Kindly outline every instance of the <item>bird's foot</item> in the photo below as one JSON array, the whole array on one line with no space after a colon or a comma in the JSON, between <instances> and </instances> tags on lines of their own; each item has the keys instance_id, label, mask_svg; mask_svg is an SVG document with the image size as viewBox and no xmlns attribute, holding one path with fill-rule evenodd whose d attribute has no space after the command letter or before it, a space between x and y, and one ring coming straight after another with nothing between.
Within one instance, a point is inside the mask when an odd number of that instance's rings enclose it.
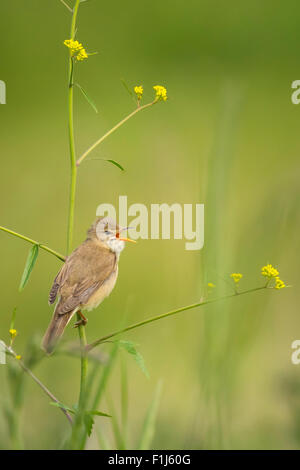
<instances>
[{"instance_id":1,"label":"bird's foot","mask_svg":"<svg viewBox=\"0 0 300 470\"><path fill-rule=\"evenodd\" d=\"M78 314L81 318L74 324L74 328L78 328L80 326L85 326L87 324L88 320L82 313L83 312L79 311Z\"/></svg>"}]
</instances>

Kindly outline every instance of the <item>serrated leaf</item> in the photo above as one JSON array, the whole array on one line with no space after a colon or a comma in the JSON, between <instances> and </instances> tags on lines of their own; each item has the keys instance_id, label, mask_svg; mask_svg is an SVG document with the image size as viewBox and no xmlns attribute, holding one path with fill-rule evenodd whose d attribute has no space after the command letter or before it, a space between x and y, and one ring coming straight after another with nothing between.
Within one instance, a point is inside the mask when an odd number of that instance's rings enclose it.
<instances>
[{"instance_id":1,"label":"serrated leaf","mask_svg":"<svg viewBox=\"0 0 300 470\"><path fill-rule=\"evenodd\" d=\"M94 420L92 415L87 412L86 412L84 416L84 422L86 429L86 431L89 437L91 436L92 431L94 423Z\"/></svg>"},{"instance_id":2,"label":"serrated leaf","mask_svg":"<svg viewBox=\"0 0 300 470\"><path fill-rule=\"evenodd\" d=\"M109 159L106 159L108 160L104 160L111 163L117 167L122 171L125 171L125 169L117 162L113 160Z\"/></svg>"},{"instance_id":3,"label":"serrated leaf","mask_svg":"<svg viewBox=\"0 0 300 470\"><path fill-rule=\"evenodd\" d=\"M19 289L19 291L22 291L27 283L34 266L37 259L39 248L39 244L34 244L36 245L33 245L28 255L23 273L20 284Z\"/></svg>"},{"instance_id":4,"label":"serrated leaf","mask_svg":"<svg viewBox=\"0 0 300 470\"><path fill-rule=\"evenodd\" d=\"M98 110L95 104L91 98L89 96L85 90L77 83L76 84L76 85L80 90L85 98L97 114L98 112Z\"/></svg>"},{"instance_id":5,"label":"serrated leaf","mask_svg":"<svg viewBox=\"0 0 300 470\"><path fill-rule=\"evenodd\" d=\"M59 408L64 409L64 410L74 414L75 413L74 409L71 408L67 406L60 402L50 402L50 405L55 406Z\"/></svg>"},{"instance_id":6,"label":"serrated leaf","mask_svg":"<svg viewBox=\"0 0 300 470\"><path fill-rule=\"evenodd\" d=\"M119 340L118 344L125 349L128 353L132 355L139 366L148 379L149 378L149 374L146 368L145 364L144 359L140 352L137 351L134 343L130 341L123 340Z\"/></svg>"}]
</instances>

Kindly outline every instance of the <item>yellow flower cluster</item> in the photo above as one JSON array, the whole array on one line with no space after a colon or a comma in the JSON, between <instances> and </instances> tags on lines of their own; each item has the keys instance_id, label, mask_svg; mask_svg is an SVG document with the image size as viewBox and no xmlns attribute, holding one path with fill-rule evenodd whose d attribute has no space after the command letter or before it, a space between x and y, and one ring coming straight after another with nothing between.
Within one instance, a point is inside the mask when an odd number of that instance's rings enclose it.
<instances>
[{"instance_id":1,"label":"yellow flower cluster","mask_svg":"<svg viewBox=\"0 0 300 470\"><path fill-rule=\"evenodd\" d=\"M278 270L271 265L272 264L267 264L267 265L262 267L261 272L261 273L264 277L268 277L269 279L274 278L276 278L279 274Z\"/></svg>"},{"instance_id":2,"label":"yellow flower cluster","mask_svg":"<svg viewBox=\"0 0 300 470\"><path fill-rule=\"evenodd\" d=\"M165 87L164 86L156 85L157 86L153 86L153 88L155 91L156 92L154 102L156 102L160 100L165 101L168 99L167 96L167 91ZM138 86L136 86L134 87L134 91L137 96L138 100L141 100L143 95L144 90L142 85Z\"/></svg>"},{"instance_id":3,"label":"yellow flower cluster","mask_svg":"<svg viewBox=\"0 0 300 470\"><path fill-rule=\"evenodd\" d=\"M285 283L277 276L275 279L275 289L279 289L284 288L286 287Z\"/></svg>"},{"instance_id":4,"label":"yellow flower cluster","mask_svg":"<svg viewBox=\"0 0 300 470\"><path fill-rule=\"evenodd\" d=\"M18 334L16 329L10 329L9 332L12 340L13 339L18 335L16 334Z\"/></svg>"},{"instance_id":5,"label":"yellow flower cluster","mask_svg":"<svg viewBox=\"0 0 300 470\"><path fill-rule=\"evenodd\" d=\"M64 45L69 48L71 56L72 57L76 58L77 61L81 61L89 57L81 43L79 43L76 39L75 41L72 39L68 39L64 41Z\"/></svg>"},{"instance_id":6,"label":"yellow flower cluster","mask_svg":"<svg viewBox=\"0 0 300 470\"><path fill-rule=\"evenodd\" d=\"M21 355L17 355L14 357L18 360L20 360L22 356Z\"/></svg>"},{"instance_id":7,"label":"yellow flower cluster","mask_svg":"<svg viewBox=\"0 0 300 470\"><path fill-rule=\"evenodd\" d=\"M212 283L210 282L207 284L208 288L212 288L211 289L215 288L215 285Z\"/></svg>"},{"instance_id":8,"label":"yellow flower cluster","mask_svg":"<svg viewBox=\"0 0 300 470\"><path fill-rule=\"evenodd\" d=\"M161 100L166 101L167 99L167 91L165 87L164 86L156 85L157 86L153 86L154 91L155 89L156 94L155 99L156 101Z\"/></svg>"},{"instance_id":9,"label":"yellow flower cluster","mask_svg":"<svg viewBox=\"0 0 300 470\"><path fill-rule=\"evenodd\" d=\"M232 273L230 276L237 285L243 276L243 274L239 273Z\"/></svg>"},{"instance_id":10,"label":"yellow flower cluster","mask_svg":"<svg viewBox=\"0 0 300 470\"><path fill-rule=\"evenodd\" d=\"M261 270L261 274L268 279L267 286L271 280L274 279L275 279L275 289L281 289L286 287L285 283L280 279L279 275L279 271L270 264L266 264L268 265L263 266Z\"/></svg>"},{"instance_id":11,"label":"yellow flower cluster","mask_svg":"<svg viewBox=\"0 0 300 470\"><path fill-rule=\"evenodd\" d=\"M76 58L79 61L81 61L88 58L88 54L87 54L85 49L83 48L82 48L77 55Z\"/></svg>"},{"instance_id":12,"label":"yellow flower cluster","mask_svg":"<svg viewBox=\"0 0 300 470\"><path fill-rule=\"evenodd\" d=\"M135 86L134 88L134 92L136 93L138 100L141 100L143 93L143 86Z\"/></svg>"}]
</instances>

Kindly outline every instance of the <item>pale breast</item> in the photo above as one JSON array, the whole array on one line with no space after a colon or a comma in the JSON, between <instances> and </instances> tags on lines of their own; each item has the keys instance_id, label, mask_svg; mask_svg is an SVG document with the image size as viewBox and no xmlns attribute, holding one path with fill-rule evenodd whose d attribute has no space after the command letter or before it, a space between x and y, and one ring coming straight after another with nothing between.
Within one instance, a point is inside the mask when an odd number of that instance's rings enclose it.
<instances>
[{"instance_id":1,"label":"pale breast","mask_svg":"<svg viewBox=\"0 0 300 470\"><path fill-rule=\"evenodd\" d=\"M93 295L89 298L88 302L84 305L81 307L85 310L90 311L94 309L110 294L114 287L117 279L118 273L118 266L116 266L116 268L109 277L101 286L97 291L93 293Z\"/></svg>"}]
</instances>

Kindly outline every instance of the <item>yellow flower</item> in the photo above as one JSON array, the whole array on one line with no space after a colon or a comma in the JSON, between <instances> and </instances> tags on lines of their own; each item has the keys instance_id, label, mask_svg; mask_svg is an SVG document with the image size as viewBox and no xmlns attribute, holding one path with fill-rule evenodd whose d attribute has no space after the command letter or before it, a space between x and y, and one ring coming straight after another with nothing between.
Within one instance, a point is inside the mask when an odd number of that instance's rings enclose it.
<instances>
[{"instance_id":1,"label":"yellow flower","mask_svg":"<svg viewBox=\"0 0 300 470\"><path fill-rule=\"evenodd\" d=\"M77 41L77 40L75 41L71 39L64 41L64 45L69 48L72 55L73 55L77 52L78 52L83 48L82 44Z\"/></svg>"},{"instance_id":2,"label":"yellow flower","mask_svg":"<svg viewBox=\"0 0 300 470\"><path fill-rule=\"evenodd\" d=\"M243 274L239 273L232 273L230 276L237 285L243 276Z\"/></svg>"},{"instance_id":3,"label":"yellow flower","mask_svg":"<svg viewBox=\"0 0 300 470\"><path fill-rule=\"evenodd\" d=\"M77 55L76 54L76 59L77 61L81 61L87 58L88 58L88 54L87 54L85 49L83 47Z\"/></svg>"},{"instance_id":4,"label":"yellow flower","mask_svg":"<svg viewBox=\"0 0 300 470\"><path fill-rule=\"evenodd\" d=\"M81 61L89 57L85 50L81 43L79 43L76 39L75 41L72 39L68 39L64 41L64 45L69 48L71 56L76 58L76 60Z\"/></svg>"},{"instance_id":5,"label":"yellow flower","mask_svg":"<svg viewBox=\"0 0 300 470\"><path fill-rule=\"evenodd\" d=\"M165 87L158 85L154 86L153 87L154 91L155 89L156 94L155 99L156 101L161 100L166 101L167 99L167 91Z\"/></svg>"},{"instance_id":6,"label":"yellow flower","mask_svg":"<svg viewBox=\"0 0 300 470\"><path fill-rule=\"evenodd\" d=\"M275 289L279 289L284 288L286 287L285 283L277 276L275 279Z\"/></svg>"},{"instance_id":7,"label":"yellow flower","mask_svg":"<svg viewBox=\"0 0 300 470\"><path fill-rule=\"evenodd\" d=\"M10 329L9 332L12 339L14 339L17 335L18 334L16 329Z\"/></svg>"},{"instance_id":8,"label":"yellow flower","mask_svg":"<svg viewBox=\"0 0 300 470\"><path fill-rule=\"evenodd\" d=\"M213 283L209 282L207 285L208 287L212 289L216 287L215 286Z\"/></svg>"},{"instance_id":9,"label":"yellow flower","mask_svg":"<svg viewBox=\"0 0 300 470\"><path fill-rule=\"evenodd\" d=\"M22 356L21 355L17 355L14 357L18 360L20 360Z\"/></svg>"},{"instance_id":10,"label":"yellow flower","mask_svg":"<svg viewBox=\"0 0 300 470\"><path fill-rule=\"evenodd\" d=\"M270 264L267 265L262 267L261 270L261 274L265 277L266 277L270 279L272 278L276 278L279 274L278 270L275 268Z\"/></svg>"},{"instance_id":11,"label":"yellow flower","mask_svg":"<svg viewBox=\"0 0 300 470\"><path fill-rule=\"evenodd\" d=\"M135 86L134 88L134 92L136 93L138 100L141 100L143 93L143 86Z\"/></svg>"}]
</instances>

